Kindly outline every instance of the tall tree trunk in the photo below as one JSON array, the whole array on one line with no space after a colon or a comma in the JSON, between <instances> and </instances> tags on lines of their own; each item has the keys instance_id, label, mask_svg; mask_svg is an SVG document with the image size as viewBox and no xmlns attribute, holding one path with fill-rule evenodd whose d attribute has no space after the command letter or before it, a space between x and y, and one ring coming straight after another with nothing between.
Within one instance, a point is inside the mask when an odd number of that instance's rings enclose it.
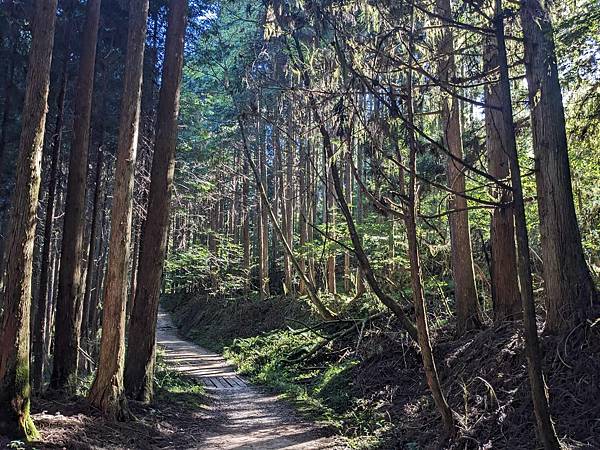
<instances>
[{"instance_id":1,"label":"tall tree trunk","mask_svg":"<svg viewBox=\"0 0 600 450\"><path fill-rule=\"evenodd\" d=\"M496 36L498 47L498 57L500 76L499 94L502 110L504 140L510 163L511 181L512 182L517 252L517 265L524 322L526 356L528 361L528 372L539 437L546 450L556 450L561 448L554 427L549 410L548 398L543 374L542 361L538 338L529 249L527 226L520 170L515 135L510 87L510 81L505 42L502 0L495 0L495 9L498 13L496 17Z\"/></svg>"},{"instance_id":2,"label":"tall tree trunk","mask_svg":"<svg viewBox=\"0 0 600 450\"><path fill-rule=\"evenodd\" d=\"M546 301L546 331L552 333L566 332L585 322L592 304L597 302L598 296L585 260L574 205L569 162L563 103L558 74L552 24L545 0L521 0L521 13L525 50L525 63L531 115L541 241Z\"/></svg>"},{"instance_id":3,"label":"tall tree trunk","mask_svg":"<svg viewBox=\"0 0 600 450\"><path fill-rule=\"evenodd\" d=\"M282 193L285 204L285 229L287 241L293 252L294 244L293 234L294 226L294 215L293 188L294 178L293 171L294 167L295 145L292 128L293 122L292 104L288 102L287 109L287 122L288 122L285 170L285 179L284 190ZM285 283L288 294L293 294L293 279L292 264L290 258L286 254L285 259Z\"/></svg>"},{"instance_id":4,"label":"tall tree trunk","mask_svg":"<svg viewBox=\"0 0 600 450\"><path fill-rule=\"evenodd\" d=\"M30 51L26 90L15 187L10 218L6 257L8 262L4 298L4 309L0 331L0 434L30 439L38 435L30 415L30 382L29 363L30 341L30 318L33 250L35 237L36 213L41 174L41 161L48 96L56 14L57 0L37 1L35 9L34 30Z\"/></svg>"},{"instance_id":5,"label":"tall tree trunk","mask_svg":"<svg viewBox=\"0 0 600 450\"><path fill-rule=\"evenodd\" d=\"M449 216L452 270L453 275L457 317L457 333L461 334L466 331L480 327L482 323L477 296L466 198L461 195L465 193L465 183L464 166L455 159L448 157L447 168L448 186L454 193L450 194L449 207L451 212ZM452 16L450 0L437 0L437 7L439 14L445 21L442 25L443 29L439 44L438 79L445 88L456 75L456 69L454 53L454 40L452 28L448 23ZM463 148L459 100L442 91L442 114L443 142L449 153L459 159L463 159Z\"/></svg>"},{"instance_id":6,"label":"tall tree trunk","mask_svg":"<svg viewBox=\"0 0 600 450\"><path fill-rule=\"evenodd\" d=\"M362 189L358 188L356 196L356 220L358 225L361 225L364 221L364 197ZM365 182L364 177L364 163L365 143L361 142L357 147L357 167L358 175L361 179L363 183ZM360 298L367 291L364 283L362 271L359 265L356 270L356 289L355 298ZM366 109L365 101L363 99L363 109ZM366 93L363 98L366 96Z\"/></svg>"},{"instance_id":7,"label":"tall tree trunk","mask_svg":"<svg viewBox=\"0 0 600 450\"><path fill-rule=\"evenodd\" d=\"M74 116L73 141L71 147L60 268L56 315L53 370L50 385L52 389L72 393L76 389L82 310L82 270L83 242L85 227L85 201L90 123L93 94L95 62L101 0L88 0L86 20L84 24L80 65L77 83Z\"/></svg>"},{"instance_id":8,"label":"tall tree trunk","mask_svg":"<svg viewBox=\"0 0 600 450\"><path fill-rule=\"evenodd\" d=\"M99 362L97 373L88 397L91 404L101 410L110 417L124 419L129 416L126 400L123 393L126 311L128 285L127 281L130 247L132 216L133 183L140 118L140 103L143 67L143 59L148 11L148 0L130 0L129 26L125 74L121 113L111 219L108 264L104 287L102 333Z\"/></svg>"},{"instance_id":9,"label":"tall tree trunk","mask_svg":"<svg viewBox=\"0 0 600 450\"><path fill-rule=\"evenodd\" d=\"M323 165L325 173L325 192L324 207L325 223L327 232L334 240L336 237L335 229L336 221L334 206L335 199L334 194L334 189L332 177L331 166L333 162L329 160L329 156L325 153L323 153ZM334 249L334 253L328 255L326 263L327 289L330 294L337 294L336 263L336 255Z\"/></svg>"},{"instance_id":10,"label":"tall tree trunk","mask_svg":"<svg viewBox=\"0 0 600 450\"><path fill-rule=\"evenodd\" d=\"M516 253L514 229L514 215L511 192L501 187L496 187L492 193L503 206L494 209L491 224L491 284L494 319L497 321L518 319L522 316L516 264ZM506 132L503 128L502 110L487 108L485 112L486 142L486 148L489 161L489 174L504 182L510 176L509 165L509 160L507 152ZM498 68L497 44L495 39L488 38L484 52L484 69L491 73ZM501 104L498 82L494 80L485 87L485 103L498 108Z\"/></svg>"},{"instance_id":11,"label":"tall tree trunk","mask_svg":"<svg viewBox=\"0 0 600 450\"><path fill-rule=\"evenodd\" d=\"M95 172L94 189L92 204L90 231L90 235L87 253L87 265L82 319L81 338L85 343L85 349L91 354L91 346L90 319L92 308L97 308L97 305L92 304L92 292L99 287L94 284L95 274L98 269L97 248L98 221L99 211L101 207L100 202L100 197L102 186L102 178L104 154L104 150L100 141L97 147L97 152ZM90 367L86 363L86 370Z\"/></svg>"},{"instance_id":12,"label":"tall tree trunk","mask_svg":"<svg viewBox=\"0 0 600 450\"><path fill-rule=\"evenodd\" d=\"M166 49L158 109L156 141L152 166L147 216L143 229L138 272L138 281L135 294L136 300L134 304L129 327L129 342L135 345L128 348L126 360L125 382L128 395L145 402L151 401L153 396L153 378L155 354L155 338L158 306L167 242L171 198L173 187L177 133L177 120L179 109L179 99L183 62L183 52L187 15L187 0L170 0Z\"/></svg>"},{"instance_id":13,"label":"tall tree trunk","mask_svg":"<svg viewBox=\"0 0 600 450\"><path fill-rule=\"evenodd\" d=\"M63 61L60 88L57 98L57 110L56 121L50 147L50 173L48 179L48 190L44 222L44 233L40 271L40 277L32 340L33 369L32 380L34 392L40 392L42 388L45 356L46 326L47 316L48 284L51 274L51 261L53 230L55 210L55 199L60 158L64 120L64 111L68 73L67 74L69 56L65 55ZM66 37L70 34L65 32Z\"/></svg>"},{"instance_id":14,"label":"tall tree trunk","mask_svg":"<svg viewBox=\"0 0 600 450\"><path fill-rule=\"evenodd\" d=\"M259 217L258 238L259 248L259 288L260 298L264 300L270 295L269 290L270 280L269 282L268 243L268 212L265 198L259 195ZM267 177L266 145L264 127L262 120L258 117L257 131L258 129L257 144L258 160L261 184L266 187Z\"/></svg>"},{"instance_id":15,"label":"tall tree trunk","mask_svg":"<svg viewBox=\"0 0 600 450\"><path fill-rule=\"evenodd\" d=\"M251 250L250 245L250 223L249 200L249 167L247 158L243 158L243 169L242 192L242 212L241 210L242 219L241 229L243 253L243 267L245 274L244 291L247 292L249 287Z\"/></svg>"},{"instance_id":16,"label":"tall tree trunk","mask_svg":"<svg viewBox=\"0 0 600 450\"><path fill-rule=\"evenodd\" d=\"M309 172L308 165L310 164L308 154L308 141L303 146L301 143L300 152L300 157L298 170L299 188L299 244L301 249L303 250L308 241L308 221L309 217L308 206L310 201L309 196L308 182ZM306 295L306 286L303 280L301 278L299 286L299 291L300 295ZM306 274L307 264L306 258L301 257L299 261L302 271Z\"/></svg>"},{"instance_id":17,"label":"tall tree trunk","mask_svg":"<svg viewBox=\"0 0 600 450\"><path fill-rule=\"evenodd\" d=\"M429 334L427 315L417 237L416 219L418 212L417 204L418 200L416 182L418 145L413 127L414 123L413 84L413 71L409 69L407 76L407 98L406 103L408 128L407 126L407 137L409 152L409 168L408 203L404 209L404 219L407 232L408 249L411 273L411 283L418 335L418 340L427 382L436 406L441 416L444 429L448 436L453 436L456 431L453 413L445 398L438 375ZM411 13L411 29L409 45L410 53L414 53L413 37L415 33L414 24L414 9ZM400 189L405 190L402 184Z\"/></svg>"}]
</instances>

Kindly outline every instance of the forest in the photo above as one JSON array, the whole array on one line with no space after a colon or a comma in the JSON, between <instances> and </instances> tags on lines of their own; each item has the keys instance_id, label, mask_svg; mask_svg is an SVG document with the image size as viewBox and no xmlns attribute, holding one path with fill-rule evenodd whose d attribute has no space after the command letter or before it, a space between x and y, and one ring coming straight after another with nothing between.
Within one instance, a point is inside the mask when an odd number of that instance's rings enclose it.
<instances>
[{"instance_id":1,"label":"forest","mask_svg":"<svg viewBox=\"0 0 600 450\"><path fill-rule=\"evenodd\" d=\"M0 447L22 449L540 449L600 449L600 0L9 0L0 0Z\"/></svg>"}]
</instances>

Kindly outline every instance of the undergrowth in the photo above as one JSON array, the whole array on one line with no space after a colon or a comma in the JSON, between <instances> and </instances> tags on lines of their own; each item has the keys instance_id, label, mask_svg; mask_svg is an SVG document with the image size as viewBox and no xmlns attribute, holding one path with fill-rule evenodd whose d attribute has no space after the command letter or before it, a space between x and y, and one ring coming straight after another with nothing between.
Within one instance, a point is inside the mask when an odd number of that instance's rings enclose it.
<instances>
[{"instance_id":1,"label":"undergrowth","mask_svg":"<svg viewBox=\"0 0 600 450\"><path fill-rule=\"evenodd\" d=\"M361 399L356 398L351 391L353 373L352 369L360 363L354 356L343 357L330 361L325 361L321 358L309 360L311 352L315 347L323 345L324 339L312 332L301 333L289 330L277 330L260 336L235 340L225 351L225 356L237 366L240 373L247 376L254 382L274 388L295 404L300 411L334 426L349 437L360 437L364 444L365 436L373 436L381 427L384 419L372 411L361 407Z\"/></svg>"},{"instance_id":2,"label":"undergrowth","mask_svg":"<svg viewBox=\"0 0 600 450\"><path fill-rule=\"evenodd\" d=\"M418 350L391 315L372 308L344 315L355 319L323 321L310 314L299 299L237 300L233 302L191 296L173 299L166 303L183 332L200 344L222 351L248 379L274 389L295 403L299 410L336 427L354 448L411 449L441 448L458 449L508 448L522 450L534 448L536 440L521 324L517 322L502 323L456 337L453 322L442 316L433 321L431 330L439 374L448 402L457 415L459 434L452 442L443 441L439 418L427 387ZM600 448L600 423L596 419L600 413L600 332L592 327L588 334L563 337L542 336L541 343L553 417L565 446L575 449Z\"/></svg>"},{"instance_id":3,"label":"undergrowth","mask_svg":"<svg viewBox=\"0 0 600 450\"><path fill-rule=\"evenodd\" d=\"M155 395L154 402L158 404L168 401L177 403L188 406L194 409L202 408L205 404L205 390L198 380L193 377L188 376L172 370L166 365L160 352L157 358L157 365L154 382L155 384Z\"/></svg>"}]
</instances>

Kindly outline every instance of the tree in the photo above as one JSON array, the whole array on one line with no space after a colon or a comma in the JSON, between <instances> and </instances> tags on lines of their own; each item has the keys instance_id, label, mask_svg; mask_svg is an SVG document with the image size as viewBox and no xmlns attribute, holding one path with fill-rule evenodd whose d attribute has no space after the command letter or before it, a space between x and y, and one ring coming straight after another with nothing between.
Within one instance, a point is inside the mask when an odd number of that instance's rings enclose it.
<instances>
[{"instance_id":1,"label":"tree","mask_svg":"<svg viewBox=\"0 0 600 450\"><path fill-rule=\"evenodd\" d=\"M448 185L451 190L449 204L450 213L448 217L450 229L451 261L456 303L457 323L457 334L482 326L475 281L467 204L465 196L465 166L460 162L463 157L463 151L461 119L459 104L459 99L445 91L456 74L456 66L454 52L454 40L452 26L449 22L452 18L450 0L437 0L437 7L443 20L442 25L443 29L439 44L440 60L438 64L438 76L442 91L442 129L443 143L450 155L447 159L447 169Z\"/></svg>"},{"instance_id":2,"label":"tree","mask_svg":"<svg viewBox=\"0 0 600 450\"><path fill-rule=\"evenodd\" d=\"M64 122L66 94L68 82L68 72L69 52L67 47L67 52L63 57L58 94L56 100L57 105L56 120L49 151L50 155L50 165L44 222L44 232L37 298L33 324L32 337L33 372L32 379L33 389L38 392L42 390L44 366L46 357L46 342L49 337L46 331L48 316L49 283L51 276L52 242L56 201L55 201L57 186ZM70 41L71 25L65 22L63 31L65 43ZM69 6L72 11L72 5Z\"/></svg>"},{"instance_id":3,"label":"tree","mask_svg":"<svg viewBox=\"0 0 600 450\"><path fill-rule=\"evenodd\" d=\"M539 437L546 450L555 450L561 448L550 415L546 387L543 375L541 354L538 337L529 251L529 244L520 169L515 136L508 64L507 60L504 31L504 20L502 4L502 0L495 0L496 20L495 28L498 47L498 57L500 77L499 92L499 98L502 110L503 136L510 163L511 178L513 190L517 262L523 317L523 322L525 334L525 348L528 365L528 373L532 395L534 413L536 417Z\"/></svg>"},{"instance_id":4,"label":"tree","mask_svg":"<svg viewBox=\"0 0 600 450\"><path fill-rule=\"evenodd\" d=\"M521 308L516 263L516 257L512 195L510 191L496 185L493 189L492 193L501 205L493 210L490 233L491 237L491 286L494 317L496 321L518 319L521 315ZM485 88L485 102L489 107L485 109L486 147L489 163L489 174L500 180L507 180L510 175L509 166L508 147L501 109L497 109L500 104L499 83L493 79ZM488 38L484 52L485 71L491 73L497 70L498 66L497 44L495 39Z\"/></svg>"},{"instance_id":5,"label":"tree","mask_svg":"<svg viewBox=\"0 0 600 450\"><path fill-rule=\"evenodd\" d=\"M8 262L4 298L4 310L0 332L0 433L27 439L36 437L37 431L30 417L30 381L29 377L30 317L33 251L36 223L35 219L41 175L41 158L46 116L57 4L57 0L48 0L36 2L33 38L31 44L25 101L23 111L23 121L17 166L16 181L9 224L8 244L5 256Z\"/></svg>"},{"instance_id":6,"label":"tree","mask_svg":"<svg viewBox=\"0 0 600 450\"><path fill-rule=\"evenodd\" d=\"M127 393L133 398L147 402L152 401L155 351L155 337L159 297L168 235L171 196L173 188L173 182L177 136L177 120L179 109L179 99L182 74L184 41L187 17L187 0L171 0L169 6L167 38L157 118L156 137L152 168L146 221L143 226L135 300L129 326L129 340L135 347L128 347L126 360L125 383Z\"/></svg>"},{"instance_id":7,"label":"tree","mask_svg":"<svg viewBox=\"0 0 600 450\"><path fill-rule=\"evenodd\" d=\"M125 71L115 175L114 195L111 213L111 226L107 272L104 283L104 308L102 322L102 333L98 369L88 397L91 404L101 410L110 417L121 419L127 418L129 414L125 397L123 382L124 370L127 287L127 279L130 248L132 213L133 179L139 128L143 59L149 5L147 0L131 0L129 6L129 25Z\"/></svg>"},{"instance_id":8,"label":"tree","mask_svg":"<svg viewBox=\"0 0 600 450\"><path fill-rule=\"evenodd\" d=\"M73 137L69 162L69 171L60 266L55 329L53 370L50 385L52 389L73 392L76 387L82 314L82 271L83 241L85 225L85 199L91 112L93 94L95 61L101 0L88 0L86 21L83 29L82 46L79 73L77 82L74 115Z\"/></svg>"},{"instance_id":9,"label":"tree","mask_svg":"<svg viewBox=\"0 0 600 450\"><path fill-rule=\"evenodd\" d=\"M546 301L546 331L552 333L568 332L575 327L584 323L587 318L591 305L597 302L598 295L585 260L574 206L562 94L559 82L552 23L545 0L521 0L521 20L524 38L526 75L530 102L537 193Z\"/></svg>"}]
</instances>

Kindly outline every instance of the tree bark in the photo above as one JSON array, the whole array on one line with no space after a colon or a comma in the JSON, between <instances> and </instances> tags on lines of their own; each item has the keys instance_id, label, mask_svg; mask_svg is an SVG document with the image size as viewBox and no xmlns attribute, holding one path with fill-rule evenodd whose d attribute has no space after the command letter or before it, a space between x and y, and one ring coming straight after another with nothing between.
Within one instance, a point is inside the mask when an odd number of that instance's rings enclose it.
<instances>
[{"instance_id":1,"label":"tree bark","mask_svg":"<svg viewBox=\"0 0 600 450\"><path fill-rule=\"evenodd\" d=\"M598 295L585 260L574 206L563 103L558 74L552 24L545 0L521 0L521 20L524 38L526 75L530 102L538 204L547 314L545 331L551 333L567 332L586 321L591 305L598 301Z\"/></svg>"},{"instance_id":2,"label":"tree bark","mask_svg":"<svg viewBox=\"0 0 600 450\"><path fill-rule=\"evenodd\" d=\"M408 128L407 126L407 142L409 150L409 168L408 203L404 209L404 220L407 232L408 249L411 273L411 283L418 335L418 340L427 382L436 406L441 416L445 432L448 436L452 436L456 433L453 412L447 402L439 380L431 343L428 325L426 307L417 237L416 219L418 212L417 204L418 200L416 183L418 146L413 128L414 122L413 87L413 71L409 69L407 76L407 98L406 103ZM414 11L411 11L411 30L409 47L412 54L414 49L413 39L414 33ZM403 191L405 185L401 184L401 188Z\"/></svg>"},{"instance_id":3,"label":"tree bark","mask_svg":"<svg viewBox=\"0 0 600 450\"><path fill-rule=\"evenodd\" d=\"M243 251L243 267L246 279L244 285L244 290L246 294L249 289L251 248L250 247L250 224L249 201L249 167L247 158L243 158L243 169L242 192L242 206L241 235Z\"/></svg>"},{"instance_id":4,"label":"tree bark","mask_svg":"<svg viewBox=\"0 0 600 450\"><path fill-rule=\"evenodd\" d=\"M74 115L73 139L71 148L64 223L56 314L53 369L50 385L51 389L73 393L76 387L82 314L82 298L83 242L85 227L85 203L90 123L93 94L95 62L101 0L88 0L86 19L83 30L80 66L77 84Z\"/></svg>"},{"instance_id":5,"label":"tree bark","mask_svg":"<svg viewBox=\"0 0 600 450\"><path fill-rule=\"evenodd\" d=\"M466 199L462 195L450 194L449 205L450 213L448 217L450 229L451 257L457 316L457 331L459 335L469 330L481 327L482 321L478 301L475 281L469 223ZM455 97L450 97L442 91L442 110L443 144L454 157L463 160L463 148L459 100ZM452 28L446 23L442 23L442 34L439 44L438 78L441 84L446 85L455 77L456 70L454 54L454 40ZM464 166L455 159L448 157L447 164L448 187L456 193L465 193L465 183ZM440 16L447 20L451 19L451 9L450 0L437 0L437 7Z\"/></svg>"},{"instance_id":6,"label":"tree bark","mask_svg":"<svg viewBox=\"0 0 600 450\"><path fill-rule=\"evenodd\" d=\"M127 280L130 251L132 212L133 182L140 120L140 107L144 49L148 11L148 0L130 0L129 25L125 77L122 102L112 209L111 214L111 227L107 273L105 277L101 344L98 369L88 397L90 403L112 418L126 419L130 416L123 393L126 311L128 285Z\"/></svg>"},{"instance_id":7,"label":"tree bark","mask_svg":"<svg viewBox=\"0 0 600 450\"><path fill-rule=\"evenodd\" d=\"M170 207L174 175L180 88L182 75L184 41L187 18L187 0L171 0L169 4L169 12L166 49L158 109L155 146L153 159L146 221L143 226L138 272L138 280L129 328L129 341L134 347L130 345L127 352L125 378L126 392L133 398L149 403L153 397L153 376L156 345L155 338L159 297L166 250L169 222Z\"/></svg>"},{"instance_id":8,"label":"tree bark","mask_svg":"<svg viewBox=\"0 0 600 450\"><path fill-rule=\"evenodd\" d=\"M32 335L32 344L33 366L32 382L34 391L40 393L42 389L45 356L46 326L47 319L48 285L49 279L52 274L50 266L51 260L53 229L55 210L55 200L63 130L64 122L64 110L68 75L67 71L69 57L65 54L63 62L60 88L57 98L57 113L55 126L50 147L50 170L44 222L44 233L40 271L40 277L37 304L34 321L34 327Z\"/></svg>"},{"instance_id":9,"label":"tree bark","mask_svg":"<svg viewBox=\"0 0 600 450\"><path fill-rule=\"evenodd\" d=\"M491 193L502 206L495 208L492 216L490 233L491 237L491 287L494 317L494 321L513 320L518 319L522 316L516 262L516 253L514 229L514 215L511 191L496 186ZM502 115L502 111L497 109L485 108L486 147L489 163L489 174L504 182L510 177L508 151ZM495 39L488 38L484 52L484 70L488 72L495 71L498 67L497 43ZM485 88L485 104L497 107L501 106L500 93L500 86L496 80L492 80Z\"/></svg>"},{"instance_id":10,"label":"tree bark","mask_svg":"<svg viewBox=\"0 0 600 450\"><path fill-rule=\"evenodd\" d=\"M549 410L548 398L543 374L542 361L537 330L536 318L526 217L514 127L509 74L505 43L502 0L495 0L497 14L496 19L496 37L498 45L498 58L500 74L499 94L502 107L502 113L504 137L509 158L513 195L517 253L517 265L523 314L523 320L525 335L525 349L528 362L528 372L539 437L546 450L556 450L561 448L554 427Z\"/></svg>"},{"instance_id":11,"label":"tree bark","mask_svg":"<svg viewBox=\"0 0 600 450\"><path fill-rule=\"evenodd\" d=\"M266 203L267 199L259 195L258 204L259 202L258 221L258 234L259 272L259 290L261 301L270 296L269 282L268 224L268 213ZM257 127L258 134L257 139L257 144L258 164L260 176L260 183L266 187L267 179L266 145L264 133L264 125L259 117Z\"/></svg>"},{"instance_id":12,"label":"tree bark","mask_svg":"<svg viewBox=\"0 0 600 450\"><path fill-rule=\"evenodd\" d=\"M0 332L0 433L26 439L32 439L38 435L30 415L30 384L29 363L30 341L30 316L33 252L36 222L36 213L41 174L41 160L46 116L55 25L57 0L47 0L36 2L33 36L30 49L26 91L22 117L23 122L21 134L15 187L9 224L6 258L8 262L4 298L4 310Z\"/></svg>"}]
</instances>

